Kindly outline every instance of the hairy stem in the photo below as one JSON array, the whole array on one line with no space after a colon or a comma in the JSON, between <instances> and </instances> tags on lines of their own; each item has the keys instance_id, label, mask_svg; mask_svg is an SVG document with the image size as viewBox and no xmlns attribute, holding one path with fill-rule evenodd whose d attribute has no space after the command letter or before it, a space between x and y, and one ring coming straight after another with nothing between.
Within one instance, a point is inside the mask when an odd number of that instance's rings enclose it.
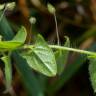
<instances>
[{"instance_id":1,"label":"hairy stem","mask_svg":"<svg viewBox=\"0 0 96 96\"><path fill-rule=\"evenodd\" d=\"M55 49L64 50L71 51L83 54L94 56L96 56L96 53L94 52L83 50L72 48L62 46L54 45L49 45L50 48ZM29 48L31 49L34 48L34 45L24 45L23 49L24 47L24 49Z\"/></svg>"},{"instance_id":2,"label":"hairy stem","mask_svg":"<svg viewBox=\"0 0 96 96\"><path fill-rule=\"evenodd\" d=\"M50 48L55 49L66 50L75 52L84 54L89 55L96 55L96 53L95 52L91 52L89 51L83 50L72 48L61 46L53 45L49 45Z\"/></svg>"}]
</instances>

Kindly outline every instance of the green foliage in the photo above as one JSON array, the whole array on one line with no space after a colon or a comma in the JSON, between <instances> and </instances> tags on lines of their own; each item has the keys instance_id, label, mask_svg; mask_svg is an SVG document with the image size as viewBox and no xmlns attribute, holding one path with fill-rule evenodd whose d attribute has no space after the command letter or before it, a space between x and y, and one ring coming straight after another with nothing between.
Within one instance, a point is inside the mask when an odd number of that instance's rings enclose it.
<instances>
[{"instance_id":1,"label":"green foliage","mask_svg":"<svg viewBox=\"0 0 96 96\"><path fill-rule=\"evenodd\" d=\"M27 90L28 96L43 96L43 92L41 87L39 83L39 80L37 79L32 71L25 61L25 60L20 57L19 52L15 52L14 54L13 52L13 57L16 62L15 65L17 70L19 74L26 89ZM9 40L13 38L14 36L14 34L6 18L4 17L3 16L2 23L0 23L0 29L1 29L0 33L3 37L4 39ZM23 64L23 68L22 66Z\"/></svg>"},{"instance_id":2,"label":"green foliage","mask_svg":"<svg viewBox=\"0 0 96 96\"><path fill-rule=\"evenodd\" d=\"M24 43L26 39L27 34L26 29L22 26L18 33L16 35L12 40L12 41L21 43L21 45L24 44Z\"/></svg>"},{"instance_id":3,"label":"green foliage","mask_svg":"<svg viewBox=\"0 0 96 96\"><path fill-rule=\"evenodd\" d=\"M12 50L16 49L17 48L22 45L25 41L26 39L26 35L27 35L24 27L22 27L16 35L11 41L0 41L0 50L4 56L1 58L2 60L5 64L5 72L6 86L6 90L9 91L7 90L11 88L12 76L11 59L10 61L11 57L11 54L10 54ZM8 51L8 56L4 54L4 51Z\"/></svg>"},{"instance_id":4,"label":"green foliage","mask_svg":"<svg viewBox=\"0 0 96 96\"><path fill-rule=\"evenodd\" d=\"M75 61L71 64L67 66L67 67L58 78L53 84L49 85L48 89L49 88L48 90L50 94L54 94L58 91L60 91L58 90L62 88L65 83L66 85L66 83L74 74L75 73L77 72L79 68L84 64L82 63L86 61L86 56L85 55L81 55L77 57Z\"/></svg>"},{"instance_id":5,"label":"green foliage","mask_svg":"<svg viewBox=\"0 0 96 96\"><path fill-rule=\"evenodd\" d=\"M26 52L22 51L22 52L21 56L26 60L28 65L35 70L47 76L55 76L56 74L60 74L62 73L61 77L63 76L63 74L67 79L68 78L73 74L69 75L68 71L69 72L73 73L75 67L71 67L73 71L72 72L67 70L68 75L67 76L67 77L66 76L66 69L64 72L64 65L66 64L68 56L69 51L72 51L81 53L86 54L90 56L96 56L96 54L93 52L86 51L72 48L68 48L70 47L70 42L68 37L64 45L65 46L49 45L47 44L42 36L40 35L37 36L36 41L34 45L24 45L24 43L26 39L26 31L24 27L22 27L13 39L9 41L0 41L1 46L0 47L0 51L2 51L2 55L3 55L2 59L5 64L5 71L6 85L8 89L10 85L11 87L12 75L11 64L10 59L10 55L6 56L4 56L4 52L5 50L9 52L8 53L13 51L14 49L17 50L19 49L17 48L20 48L24 50L26 50ZM64 83L66 79L63 79L61 78L61 83L59 85L58 81L56 81L55 86L55 88L53 84L52 86L54 87L52 87L54 91L52 92L54 92L56 88L60 88L60 86L61 86L63 82ZM93 72L94 74L92 67L89 67L91 71L90 71L91 73L90 74L92 78L91 79L93 83L92 84L96 81L95 80L93 77ZM58 50L55 53L55 57L53 52L53 50L52 52L51 48ZM25 74L22 68L18 71L22 70L24 76L24 73ZM26 82L26 81L27 77L26 80L23 75L24 82ZM27 89L29 86L30 85L26 85ZM20 64L19 67L20 68L21 68ZM36 90L38 90L37 88L36 86ZM19 57L18 55L17 57ZM28 67L24 67L26 68ZM28 69L24 69L26 70ZM26 84L28 83L26 83L24 83ZM59 87L57 87L58 85Z\"/></svg>"},{"instance_id":6,"label":"green foliage","mask_svg":"<svg viewBox=\"0 0 96 96\"><path fill-rule=\"evenodd\" d=\"M44 86L40 86L38 78L36 77L35 76L31 69L32 68L36 71L43 74L47 76L56 76L56 74L59 74L60 77L52 84L54 85L49 86L49 93L53 93L60 89L65 82L74 74L83 63L86 59L86 56L85 55L88 55L90 57L95 57L91 60L90 61L89 69L90 77L91 82L92 80L92 85L95 91L96 91L96 82L95 61L96 53L94 52L83 50L72 48L70 48L70 42L69 38L66 38L66 42L65 42L64 46L56 45L48 45L44 39L41 35L38 35L36 38L35 44L31 45L25 44L24 43L26 39L27 33L24 27L21 27L21 28L14 38L12 39L13 35L13 33L11 34L10 32L12 31L9 26L7 22L6 24L5 24L7 28L8 26L8 34L6 31L3 26L2 28L2 32L0 32L2 35L4 39L11 39L11 40L5 41L0 40L0 50L1 58L5 65L5 78L7 91L11 86L12 80L11 55L16 61L16 66L17 70L22 78L22 80L28 92L29 96L43 96L43 94ZM81 56L74 62L74 65L72 64L65 69L67 70L64 70L64 67L67 61L69 51L77 52L83 54L85 54L84 56L85 57ZM5 18L2 20L4 24L6 21ZM1 27L3 25L1 24L0 24ZM45 81L45 82L47 81L43 78ZM13 55L9 54L12 53ZM15 50L15 52L12 51ZM56 50L51 50L54 49ZM22 55L21 53L22 50ZM8 54L5 53L7 52ZM23 64L23 68L22 66Z\"/></svg>"},{"instance_id":7,"label":"green foliage","mask_svg":"<svg viewBox=\"0 0 96 96\"><path fill-rule=\"evenodd\" d=\"M59 75L63 73L61 72L63 72L65 67L64 67L67 62L67 58L68 58L69 51L65 50L67 51L61 50L57 50L55 53L55 55L57 66L58 73ZM68 37L66 37L66 41L64 45L66 47L70 47L70 42Z\"/></svg>"},{"instance_id":8,"label":"green foliage","mask_svg":"<svg viewBox=\"0 0 96 96\"><path fill-rule=\"evenodd\" d=\"M63 2L57 3L60 1L54 1L56 2L51 1L47 4L47 8L45 7L44 2L49 2L46 0L37 0L35 4L35 0L31 0L32 2L27 1L28 5L23 2L25 8L26 9L22 8L22 4L18 6L17 7L18 3L23 3L21 2L16 2L12 0L1 0L0 3L2 2L8 2L6 3L2 3L2 5L0 4L0 58L3 62L5 66L4 67L4 74L5 78L4 83L6 88L6 92L10 92L10 88L12 88L12 74L12 68L12 64L14 64L14 66L20 77L27 92L27 96L45 96L45 94L49 96L56 96L57 91L59 91L64 85L79 69L84 63L88 58L89 62L89 68L90 80L92 84L95 94L96 92L96 63L95 65L96 59L96 54L95 52L73 48L71 48L71 45L75 45L75 43L78 48L80 43L88 39L92 36L91 41L96 34L96 24L95 26L93 25L96 20L94 20L95 14L95 3L91 1L91 10L89 10L93 12L86 12L85 7L87 8L90 1L86 0L82 1L83 0L67 0ZM34 41L34 37L38 32L34 34L33 30L36 26L37 28L40 22L39 30L42 30L44 34L43 35L45 36L47 32L56 30L56 34L50 34L51 36L48 37L48 41L52 35L53 38L50 41L55 38L55 35L57 35L57 40L56 40L58 44L54 45L48 45L47 43L41 35L38 35L35 40L35 43L30 42L30 46L29 44L25 44L26 38L31 37L31 30L32 32L32 40L29 41ZM77 30L75 34L77 37L78 31L80 35L72 44L69 43L73 41L70 41L68 37L66 38L66 42L62 42L62 36L60 35L64 34L63 35L67 33L68 36L74 35L74 30ZM54 15L55 25L56 23L56 29L54 29L53 24L52 26L53 22L52 20L52 24L46 24L46 19L48 19L52 17L49 15ZM71 64L66 64L69 59L68 55L73 56L73 52L69 54L70 51L80 53L80 55L75 55L79 57L71 57L75 60L72 60ZM25 25L27 29L28 28L31 27L28 30L29 33L27 35L26 29L22 26L18 32L17 31L19 24ZM16 16L18 10L17 9L19 9L20 14L16 17L14 15L14 13L15 13ZM85 49L87 43L90 43L90 40L86 43L82 44ZM12 27L17 33L18 34L14 35L14 30L13 32ZM8 22L5 16L5 15L8 16L9 21ZM62 45L61 47L60 43L64 43L63 47ZM47 78L52 76L56 78ZM13 11L16 7L16 11L14 12ZM95 47L91 50L95 50L96 46ZM18 18L21 19L19 23ZM37 23L35 22L39 20L40 21L36 24ZM88 29L88 31L84 32L86 29ZM32 7L31 9L31 2L33 6ZM45 18L43 18L39 16L43 16ZM82 11L84 14L81 15ZM36 13L41 13L40 15ZM14 20L14 17L17 18ZM53 3L55 7L52 5ZM27 16L28 14L31 16ZM42 22L43 20L43 24L41 24ZM58 23L57 25L57 21L59 21ZM54 2L51 4L49 3ZM23 17L21 20L22 15ZM29 19L29 22L25 22L28 21ZM35 15L36 18L34 18ZM26 18L26 20L23 19ZM23 13L26 12L25 14ZM91 21L92 18L92 23ZM59 31L58 29L59 26ZM78 46L77 45L78 42Z\"/></svg>"},{"instance_id":9,"label":"green foliage","mask_svg":"<svg viewBox=\"0 0 96 96\"><path fill-rule=\"evenodd\" d=\"M39 34L38 37L37 36L35 44L32 48L30 47L31 50L29 51L27 52L29 53L23 54L23 56L27 61L29 65L29 66L38 71L48 76L55 76L57 72L57 68L55 59L54 55L52 51L44 40L43 37L42 38Z\"/></svg>"},{"instance_id":10,"label":"green foliage","mask_svg":"<svg viewBox=\"0 0 96 96\"><path fill-rule=\"evenodd\" d=\"M13 50L19 47L24 43L26 39L26 35L27 35L24 27L21 28L21 29L11 41L0 41L0 51L8 51Z\"/></svg>"},{"instance_id":11,"label":"green foliage","mask_svg":"<svg viewBox=\"0 0 96 96\"><path fill-rule=\"evenodd\" d=\"M27 90L28 96L45 96L43 94L43 90L41 85L40 87L40 81L39 80L32 71L31 69L26 62L20 55L18 52L15 52L13 55L14 58L16 62L16 65L15 65L18 72L24 85L26 90Z\"/></svg>"},{"instance_id":12,"label":"green foliage","mask_svg":"<svg viewBox=\"0 0 96 96\"><path fill-rule=\"evenodd\" d=\"M18 50L18 48L21 48L21 50L26 50L26 52L22 51L22 52L21 56L26 60L28 65L35 70L47 76L55 76L57 74L61 74L62 72L61 79L59 81L61 81L59 84L58 80L52 86L52 92L56 92L54 91L59 89L57 88L60 88L66 80L72 76L73 72L78 68L78 65L77 67L72 65L70 69L70 66L69 69L67 70L64 70L64 65L66 64L68 56L69 51L72 51L82 53L92 57L95 57L96 55L96 53L95 52L91 52L77 49L72 48L68 48L70 47L70 42L68 38L67 39L64 45L65 46L49 45L47 44L42 36L40 35L37 36L36 41L34 45L24 45L24 43L26 39L26 31L24 27L22 27L13 39L9 41L0 41L0 51L2 51L2 55L3 55L2 59L5 64L5 70L6 86L7 90L11 85L12 77L12 72L10 59L10 55L6 56L4 56L5 52L4 52L5 50L9 52L13 52L14 48L16 50ZM95 73L95 59L93 59L89 67L90 77L92 81L93 88L95 89L96 82L95 78L96 76L94 75ZM19 64L21 61L18 63L19 69L20 67L19 73L21 69L22 73L23 71L23 75L25 75L27 72L25 74L24 71ZM31 81L30 80L30 83L24 83L26 84L27 89L32 88L27 85L31 83ZM51 48L56 49L55 56L54 55L53 50L52 52ZM22 76L24 77L23 78L24 82L26 82L26 80L30 77L26 78L24 78L26 76ZM36 86L36 92L39 91ZM27 67L25 67L25 70L29 71L28 70L26 69ZM82 60L79 62L82 62L83 59L79 59ZM64 76L64 79L62 79L62 76ZM72 71L72 72L70 71L68 70L73 70ZM38 82L35 80L34 80L34 81ZM37 94L33 95L36 96L36 95ZM17 57L19 57L18 55ZM24 68L24 66L22 67ZM73 68L77 68L75 69ZM55 88L54 86L55 84ZM42 92L41 90L40 92ZM15 55L16 57L16 54Z\"/></svg>"}]
</instances>

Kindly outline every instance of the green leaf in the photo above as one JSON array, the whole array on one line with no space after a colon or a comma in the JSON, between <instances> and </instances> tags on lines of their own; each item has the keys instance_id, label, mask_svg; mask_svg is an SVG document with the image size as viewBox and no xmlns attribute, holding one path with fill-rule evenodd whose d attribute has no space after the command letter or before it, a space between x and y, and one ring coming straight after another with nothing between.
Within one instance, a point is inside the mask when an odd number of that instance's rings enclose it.
<instances>
[{"instance_id":1,"label":"green leaf","mask_svg":"<svg viewBox=\"0 0 96 96\"><path fill-rule=\"evenodd\" d=\"M25 88L27 90L27 94L29 94L26 96L45 96L43 94L42 87L39 83L39 79L37 79L35 75L32 71L30 67L28 65L22 57L21 59L21 55L20 57L19 52L14 52L13 57L16 62L15 64L16 68L17 69L22 80ZM2 23L0 23L0 34L3 34L1 35L5 38L3 39L10 40L13 38L14 34L10 26L5 17L5 15L2 20ZM23 68L22 66L23 64Z\"/></svg>"},{"instance_id":2,"label":"green leaf","mask_svg":"<svg viewBox=\"0 0 96 96\"><path fill-rule=\"evenodd\" d=\"M89 71L90 77L91 82L95 93L96 91L96 58L92 59L90 59Z\"/></svg>"},{"instance_id":3,"label":"green leaf","mask_svg":"<svg viewBox=\"0 0 96 96\"><path fill-rule=\"evenodd\" d=\"M22 44L20 42L16 42L6 41L0 41L0 51L5 50L11 50L16 48L20 46Z\"/></svg>"},{"instance_id":4,"label":"green leaf","mask_svg":"<svg viewBox=\"0 0 96 96\"><path fill-rule=\"evenodd\" d=\"M19 47L25 42L27 34L25 28L23 26L16 35L11 41L0 41L0 51L8 50L12 50L18 48Z\"/></svg>"},{"instance_id":5,"label":"green leaf","mask_svg":"<svg viewBox=\"0 0 96 96\"><path fill-rule=\"evenodd\" d=\"M63 70L64 72L65 64L67 63L67 59L68 57L69 51L63 50L57 50L55 54L55 55L57 66L58 73L59 75L62 74ZM64 47L70 47L70 41L68 37L64 37L66 38L66 43L65 41Z\"/></svg>"},{"instance_id":6,"label":"green leaf","mask_svg":"<svg viewBox=\"0 0 96 96\"><path fill-rule=\"evenodd\" d=\"M85 55L82 55L78 56L74 62L71 63L73 64L70 64L66 67L64 71L59 77L59 79L58 77L56 81L54 81L54 84L53 82L50 86L49 84L48 90L50 94L53 94L60 90L64 85L64 83L65 85L67 81L71 79L71 78L79 69L84 63L86 60L86 56Z\"/></svg>"},{"instance_id":7,"label":"green leaf","mask_svg":"<svg viewBox=\"0 0 96 96\"><path fill-rule=\"evenodd\" d=\"M22 80L25 87L27 91L28 95L29 96L45 96L43 95L43 91L42 87L39 82L39 78L38 80L37 77L32 71L32 70L28 65L25 59L20 56L19 54L15 53L16 54L12 54L14 55L14 59L16 60L16 68L21 78L21 80Z\"/></svg>"},{"instance_id":8,"label":"green leaf","mask_svg":"<svg viewBox=\"0 0 96 96\"><path fill-rule=\"evenodd\" d=\"M22 26L18 33L16 35L13 39L12 41L14 41L19 42L23 44L25 42L27 34L25 27Z\"/></svg>"},{"instance_id":9,"label":"green leaf","mask_svg":"<svg viewBox=\"0 0 96 96\"><path fill-rule=\"evenodd\" d=\"M12 68L11 61L9 56L5 56L1 58L2 60L5 64L5 77L6 87L6 91L10 90L12 81Z\"/></svg>"},{"instance_id":10,"label":"green leaf","mask_svg":"<svg viewBox=\"0 0 96 96\"><path fill-rule=\"evenodd\" d=\"M45 41L42 36L38 35L37 39L34 46L28 54L28 51L25 55L24 53L23 56L27 61L27 62L29 65L31 67L35 70L44 74L48 76L55 76L57 72L57 68L56 64L55 57L51 49L50 49Z\"/></svg>"}]
</instances>

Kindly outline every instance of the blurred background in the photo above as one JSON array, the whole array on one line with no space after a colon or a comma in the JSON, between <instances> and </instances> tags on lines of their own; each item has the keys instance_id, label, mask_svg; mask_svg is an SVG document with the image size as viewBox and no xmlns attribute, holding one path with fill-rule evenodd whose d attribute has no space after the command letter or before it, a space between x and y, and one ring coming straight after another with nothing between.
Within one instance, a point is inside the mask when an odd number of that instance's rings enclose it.
<instances>
[{"instance_id":1,"label":"blurred background","mask_svg":"<svg viewBox=\"0 0 96 96\"><path fill-rule=\"evenodd\" d=\"M22 24L27 30L27 36L26 43L30 43L33 42L33 39L38 33L43 35L43 36L48 43L49 44L57 44L56 30L55 25L54 16L48 11L47 6L48 3L52 4L56 9L56 14L60 39L60 44L63 45L65 41L64 36L68 36L70 39L71 45L70 47L82 49L87 49L91 51L95 51L96 47L96 0L0 0L0 6L3 5L3 7L0 7L1 8L1 12L4 12L2 19L5 19L2 21L1 19L0 24L1 22L0 29L0 30L2 34L6 31L7 32L10 40L11 36L8 32L11 30L15 34ZM9 94L3 94L4 90L4 80L3 82L4 76L4 72L3 74L4 67L1 61L0 68L0 96L52 96L95 96L93 89L91 85L90 79L88 71L89 61L85 59L85 56L76 53L70 52L66 65L64 65L64 71L60 76L52 77L54 78L49 78L38 73L36 73L32 70L28 69L26 72L26 68L24 69L23 63L20 65L23 65L18 69L17 65L15 65L15 61L13 59L13 83L12 81L14 92L11 90ZM31 16L36 18L36 23L34 24L30 24L30 20ZM7 4L12 4L8 7ZM28 78L25 76L29 75L29 77ZM29 70L30 73L31 72L30 74L27 72ZM22 71L20 68L22 67ZM14 95L11 94L14 93ZM21 72L22 74L19 73ZM23 73L23 78L22 76Z\"/></svg>"}]
</instances>

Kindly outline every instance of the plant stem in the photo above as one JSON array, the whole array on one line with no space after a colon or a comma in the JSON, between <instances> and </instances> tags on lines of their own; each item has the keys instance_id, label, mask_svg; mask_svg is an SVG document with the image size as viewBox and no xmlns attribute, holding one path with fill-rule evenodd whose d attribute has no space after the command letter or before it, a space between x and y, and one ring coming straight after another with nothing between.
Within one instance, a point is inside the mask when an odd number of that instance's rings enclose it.
<instances>
[{"instance_id":1,"label":"plant stem","mask_svg":"<svg viewBox=\"0 0 96 96\"><path fill-rule=\"evenodd\" d=\"M96 57L96 53L95 52L91 52L89 51L83 50L72 48L61 46L53 45L49 45L49 47L55 49L66 50L75 52L84 54L89 55L95 55Z\"/></svg>"},{"instance_id":2,"label":"plant stem","mask_svg":"<svg viewBox=\"0 0 96 96\"><path fill-rule=\"evenodd\" d=\"M55 22L56 30L57 41L58 45L60 45L60 41L58 28L56 16L55 11L54 14L54 18Z\"/></svg>"},{"instance_id":3,"label":"plant stem","mask_svg":"<svg viewBox=\"0 0 96 96\"><path fill-rule=\"evenodd\" d=\"M94 56L96 56L96 53L94 52L84 50L72 48L62 46L54 45L49 45L50 48L55 49L64 50L71 51L84 54ZM31 49L34 48L34 45L24 45L23 49L24 47L24 49L29 48Z\"/></svg>"}]
</instances>

